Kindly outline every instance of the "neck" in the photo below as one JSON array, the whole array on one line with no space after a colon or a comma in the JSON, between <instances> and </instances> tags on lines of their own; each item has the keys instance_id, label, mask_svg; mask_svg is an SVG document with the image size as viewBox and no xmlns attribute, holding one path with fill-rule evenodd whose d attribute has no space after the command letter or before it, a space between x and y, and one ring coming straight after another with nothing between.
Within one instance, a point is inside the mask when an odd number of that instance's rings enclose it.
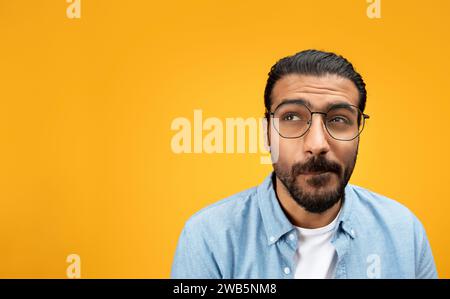
<instances>
[{"instance_id":1,"label":"neck","mask_svg":"<svg viewBox=\"0 0 450 299\"><path fill-rule=\"evenodd\" d=\"M284 212L292 224L299 227L311 229L318 228L325 226L330 223L335 219L338 214L343 200L339 200L334 206L322 213L312 213L307 211L296 202L291 196L277 176L275 176L275 187L276 193L282 208Z\"/></svg>"}]
</instances>

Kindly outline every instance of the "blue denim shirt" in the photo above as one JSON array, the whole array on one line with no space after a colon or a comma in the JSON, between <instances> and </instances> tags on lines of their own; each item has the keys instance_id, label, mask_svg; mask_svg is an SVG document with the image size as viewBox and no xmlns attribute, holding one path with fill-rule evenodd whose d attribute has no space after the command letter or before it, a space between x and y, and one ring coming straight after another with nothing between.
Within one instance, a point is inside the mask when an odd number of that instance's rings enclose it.
<instances>
[{"instance_id":1,"label":"blue denim shirt","mask_svg":"<svg viewBox=\"0 0 450 299\"><path fill-rule=\"evenodd\" d=\"M171 278L294 278L295 268L295 255L298 245L298 235L294 225L288 220L279 203L274 190L271 173L262 184L217 202L197 212L186 223L180 235L171 270ZM332 241L337 253L337 261L334 278L438 278L429 242L422 224L408 209L397 202L383 196L354 185L347 184L345 191L345 200L333 236Z\"/></svg>"}]
</instances>

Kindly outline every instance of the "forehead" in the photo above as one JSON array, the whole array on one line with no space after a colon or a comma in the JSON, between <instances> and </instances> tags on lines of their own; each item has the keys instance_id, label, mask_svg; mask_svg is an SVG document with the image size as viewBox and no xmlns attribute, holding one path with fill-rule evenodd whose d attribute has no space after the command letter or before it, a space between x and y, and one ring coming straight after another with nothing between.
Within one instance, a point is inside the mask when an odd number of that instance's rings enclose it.
<instances>
[{"instance_id":1,"label":"forehead","mask_svg":"<svg viewBox=\"0 0 450 299\"><path fill-rule=\"evenodd\" d=\"M290 74L283 77L276 82L272 92L272 110L283 102L289 99L302 99L309 103L310 108L317 109L323 109L337 103L345 103L358 106L359 102L359 94L357 89L353 82L346 78L336 75L313 76L309 75Z\"/></svg>"}]
</instances>

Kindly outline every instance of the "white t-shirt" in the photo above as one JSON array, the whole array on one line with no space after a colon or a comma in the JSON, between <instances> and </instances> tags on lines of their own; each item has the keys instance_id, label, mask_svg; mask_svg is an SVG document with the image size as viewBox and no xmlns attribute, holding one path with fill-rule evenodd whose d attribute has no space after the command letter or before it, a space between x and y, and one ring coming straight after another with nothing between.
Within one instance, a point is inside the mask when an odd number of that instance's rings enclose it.
<instances>
[{"instance_id":1,"label":"white t-shirt","mask_svg":"<svg viewBox=\"0 0 450 299\"><path fill-rule=\"evenodd\" d=\"M294 278L306 279L309 278L333 278L337 259L337 255L334 247L331 242L332 237L335 231L334 229L340 213L340 210L338 214L332 222L325 226L320 228L310 229L296 227L298 232L299 238L298 240L299 244L296 254L296 266Z\"/></svg>"}]
</instances>

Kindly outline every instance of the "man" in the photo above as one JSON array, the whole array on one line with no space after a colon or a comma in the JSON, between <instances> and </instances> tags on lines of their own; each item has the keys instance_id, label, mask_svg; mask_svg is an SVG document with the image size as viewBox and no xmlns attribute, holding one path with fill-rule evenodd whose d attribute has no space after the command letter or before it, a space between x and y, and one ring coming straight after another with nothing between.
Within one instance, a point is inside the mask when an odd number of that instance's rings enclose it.
<instances>
[{"instance_id":1,"label":"man","mask_svg":"<svg viewBox=\"0 0 450 299\"><path fill-rule=\"evenodd\" d=\"M369 116L363 113L366 101L365 83L349 61L333 53L311 50L306 50L280 60L271 68L265 91L266 127L267 138L271 149L274 172L269 175L262 184L218 202L198 212L188 220L180 236L172 267L171 278L438 278L430 246L424 229L419 220L404 206L383 196L354 185L348 184L356 162L360 135Z\"/></svg>"}]
</instances>

